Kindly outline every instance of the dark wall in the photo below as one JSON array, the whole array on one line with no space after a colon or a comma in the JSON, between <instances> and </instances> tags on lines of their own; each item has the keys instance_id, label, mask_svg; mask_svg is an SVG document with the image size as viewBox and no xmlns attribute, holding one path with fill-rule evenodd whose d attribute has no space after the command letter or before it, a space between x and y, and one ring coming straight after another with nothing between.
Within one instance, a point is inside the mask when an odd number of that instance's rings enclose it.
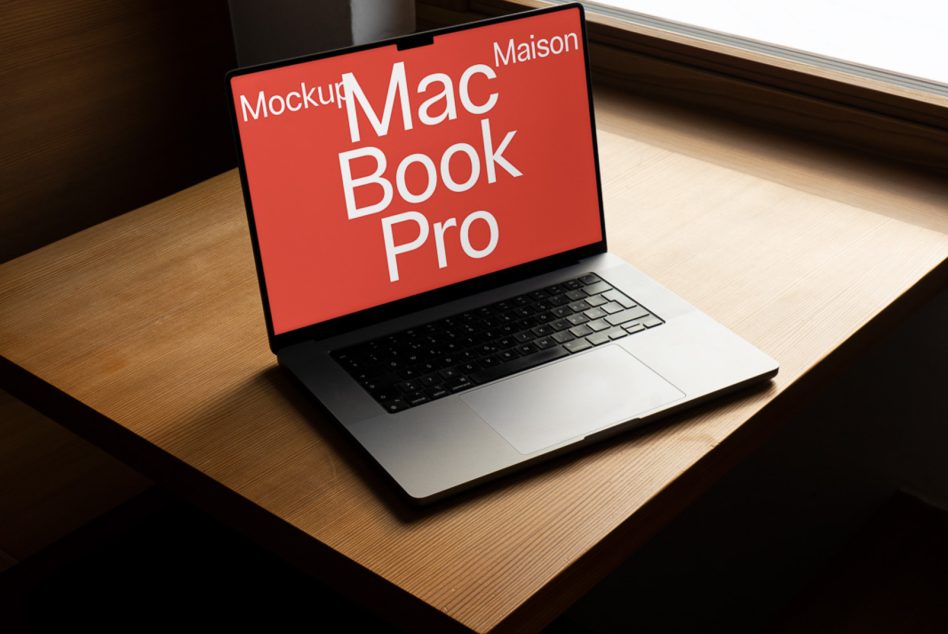
<instances>
[{"instance_id":1,"label":"dark wall","mask_svg":"<svg viewBox=\"0 0 948 634\"><path fill-rule=\"evenodd\" d=\"M172 2L157 0L5 0L0 9L0 262L10 259L96 223L172 193L232 167L236 163L226 115L224 73L236 65L226 1Z\"/></svg>"},{"instance_id":2,"label":"dark wall","mask_svg":"<svg viewBox=\"0 0 948 634\"><path fill-rule=\"evenodd\" d=\"M104 220L170 194L232 167L236 163L226 112L224 73L236 65L226 1L96 0L3 0L0 4L0 263ZM0 569L28 556L142 489L144 479L0 391L0 525Z\"/></svg>"}]
</instances>

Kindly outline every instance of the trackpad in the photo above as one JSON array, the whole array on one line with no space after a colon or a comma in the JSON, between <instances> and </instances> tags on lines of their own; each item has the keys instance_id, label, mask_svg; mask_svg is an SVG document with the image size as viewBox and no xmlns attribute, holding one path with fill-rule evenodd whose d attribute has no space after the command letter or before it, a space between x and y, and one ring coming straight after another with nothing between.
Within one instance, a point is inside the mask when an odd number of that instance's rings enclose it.
<instances>
[{"instance_id":1,"label":"trackpad","mask_svg":"<svg viewBox=\"0 0 948 634\"><path fill-rule=\"evenodd\" d=\"M566 441L583 437L618 423L627 422L644 413L681 398L685 395L618 345L609 345L463 394L461 398L498 433L521 453L529 454Z\"/></svg>"}]
</instances>

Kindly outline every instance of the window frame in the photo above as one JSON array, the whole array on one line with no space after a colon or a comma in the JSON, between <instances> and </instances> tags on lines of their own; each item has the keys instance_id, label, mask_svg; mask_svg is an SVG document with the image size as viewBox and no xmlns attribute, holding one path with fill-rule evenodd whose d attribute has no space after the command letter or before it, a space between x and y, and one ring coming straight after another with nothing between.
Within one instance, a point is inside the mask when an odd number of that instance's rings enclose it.
<instances>
[{"instance_id":1,"label":"window frame","mask_svg":"<svg viewBox=\"0 0 948 634\"><path fill-rule=\"evenodd\" d=\"M647 96L682 103L771 128L776 127L791 134L908 164L925 171L948 175L948 97L725 44L713 42L620 19L586 9L590 59L594 80ZM428 27L560 4L544 0L417 0L419 26Z\"/></svg>"}]
</instances>

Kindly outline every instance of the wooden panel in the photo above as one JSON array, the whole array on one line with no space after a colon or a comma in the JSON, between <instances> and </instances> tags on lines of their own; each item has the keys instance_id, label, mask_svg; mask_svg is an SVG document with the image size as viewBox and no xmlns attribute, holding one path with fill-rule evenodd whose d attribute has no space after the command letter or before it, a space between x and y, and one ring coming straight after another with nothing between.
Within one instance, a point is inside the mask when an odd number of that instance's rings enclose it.
<instances>
[{"instance_id":1,"label":"wooden panel","mask_svg":"<svg viewBox=\"0 0 948 634\"><path fill-rule=\"evenodd\" d=\"M597 90L597 124L600 128L682 156L687 156L822 198L832 200L940 232L948 234L948 180L904 166L834 147L810 143L780 129L765 129L718 117L713 114L609 89ZM941 150L948 157L948 145Z\"/></svg>"},{"instance_id":2,"label":"wooden panel","mask_svg":"<svg viewBox=\"0 0 948 634\"><path fill-rule=\"evenodd\" d=\"M73 236L0 267L0 352L18 367L49 382L115 423L89 416L85 433L114 436L116 449L145 441L174 457L165 466L179 465L178 489L194 489L204 477L231 490L243 505L234 515L263 534L301 536L295 556L358 596L369 583L392 590L369 601L391 606L420 605L476 631L541 626L637 546L730 463L751 432L772 427L800 395L820 382L820 370L865 338L875 319L947 277L948 236L882 213L888 206L931 226L939 224L948 198L943 186L919 176L914 187L886 191L879 179L897 180L905 173L880 164L846 163L834 170L826 156L816 161L795 142L683 115L667 120L619 94L601 91L596 99L610 247L780 361L781 371L773 385L553 462L424 511L407 506L276 365L267 343L238 179L232 172Z\"/></svg>"},{"instance_id":3,"label":"wooden panel","mask_svg":"<svg viewBox=\"0 0 948 634\"><path fill-rule=\"evenodd\" d=\"M149 484L146 479L134 471L12 397L6 391L0 391L0 527L0 549L17 560L23 560L94 518L142 491Z\"/></svg>"},{"instance_id":4,"label":"wooden panel","mask_svg":"<svg viewBox=\"0 0 948 634\"><path fill-rule=\"evenodd\" d=\"M0 8L0 84L5 94L0 102L0 171L4 175L0 195L0 262L160 197L232 167L235 163L226 113L223 74L235 65L226 1L182 3L154 0L57 0L46 2L8 0Z\"/></svg>"}]
</instances>

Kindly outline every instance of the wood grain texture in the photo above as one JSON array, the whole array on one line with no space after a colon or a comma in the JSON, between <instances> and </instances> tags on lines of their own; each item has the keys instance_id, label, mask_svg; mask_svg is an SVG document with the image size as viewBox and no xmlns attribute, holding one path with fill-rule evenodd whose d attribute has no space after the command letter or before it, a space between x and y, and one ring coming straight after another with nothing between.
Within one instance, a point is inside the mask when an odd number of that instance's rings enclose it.
<instances>
[{"instance_id":1,"label":"wood grain texture","mask_svg":"<svg viewBox=\"0 0 948 634\"><path fill-rule=\"evenodd\" d=\"M226 117L224 73L235 65L226 1L178 3L155 0L57 0L42 2L7 0L0 5L0 85L4 86L0 107L0 261L25 253L42 245L200 181L236 165Z\"/></svg>"},{"instance_id":2,"label":"wood grain texture","mask_svg":"<svg viewBox=\"0 0 948 634\"><path fill-rule=\"evenodd\" d=\"M351 574L382 579L471 630L534 628L553 617L687 502L679 482L698 490L734 444L734 439L780 406L833 354L923 279L944 281L948 236L920 225L943 226L948 194L940 184L917 177L918 187L885 187L906 173L883 164L833 161L796 143L729 124L715 126L705 117L655 110L615 92L599 91L597 112L610 248L780 361L781 372L769 389L734 397L673 421L552 462L426 511L415 510L398 500L365 461L275 365L267 343L237 173L231 172L0 266L0 354L245 498L248 508L260 509L310 535L313 551L328 547L349 560ZM898 217L880 213L898 207Z\"/></svg>"}]
</instances>

